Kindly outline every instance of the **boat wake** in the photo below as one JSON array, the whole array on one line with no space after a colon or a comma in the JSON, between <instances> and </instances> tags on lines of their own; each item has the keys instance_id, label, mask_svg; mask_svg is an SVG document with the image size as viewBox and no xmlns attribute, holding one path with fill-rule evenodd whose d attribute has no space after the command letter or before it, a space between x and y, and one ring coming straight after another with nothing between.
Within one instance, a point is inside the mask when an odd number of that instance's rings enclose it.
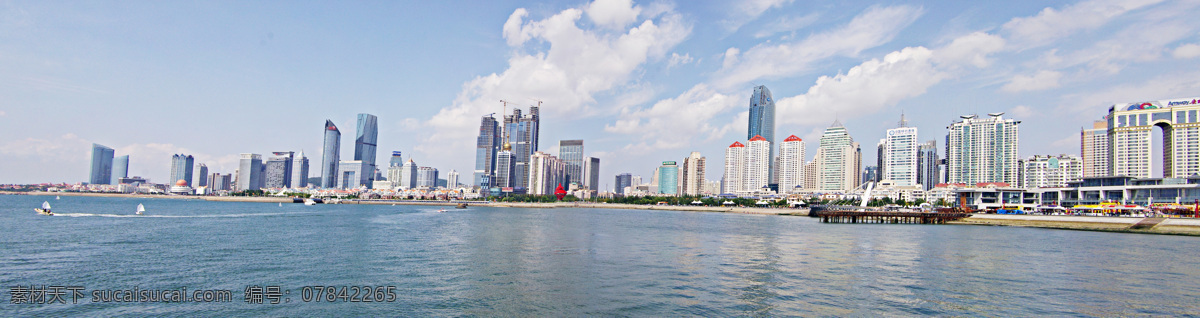
<instances>
[{"instance_id":1,"label":"boat wake","mask_svg":"<svg viewBox=\"0 0 1200 318\"><path fill-rule=\"evenodd\" d=\"M235 218L258 217L294 215L313 214L317 212L289 212L285 213L257 213L235 214L222 214L200 215L161 215L145 214L141 215L125 214L81 213L55 213L54 216L79 217L100 217L123 218Z\"/></svg>"}]
</instances>

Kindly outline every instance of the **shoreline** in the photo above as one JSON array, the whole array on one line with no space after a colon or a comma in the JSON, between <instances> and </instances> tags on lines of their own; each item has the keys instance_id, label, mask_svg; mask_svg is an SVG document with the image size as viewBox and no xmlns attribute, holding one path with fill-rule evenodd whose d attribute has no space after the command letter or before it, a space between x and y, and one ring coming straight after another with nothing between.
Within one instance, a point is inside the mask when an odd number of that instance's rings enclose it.
<instances>
[{"instance_id":1,"label":"shoreline","mask_svg":"<svg viewBox=\"0 0 1200 318\"><path fill-rule=\"evenodd\" d=\"M470 206L536 208L593 208L672 211L707 212L773 215L807 216L809 209L740 207L677 206L641 205L610 203L572 202L539 203L525 202L498 202L482 203L470 200L456 201L375 200L344 200L341 204L398 205L443 206L453 207L460 203L466 203ZM64 192L0 192L0 194L46 196L77 196L100 197L140 198L183 199L223 202L293 203L293 197L261 197L154 195L114 193Z\"/></svg>"},{"instance_id":2,"label":"shoreline","mask_svg":"<svg viewBox=\"0 0 1200 318\"><path fill-rule=\"evenodd\" d=\"M955 225L1031 227L1036 228L1146 234L1200 236L1200 219L1168 218L1159 219L1149 218L1020 215L972 214L971 217L945 223ZM809 209L738 207L677 206L642 205L610 203L572 202L538 203L514 202L498 202L482 203L464 200L470 206L532 208L587 208L662 211L729 213L789 216L808 216ZM199 200L225 202L293 203L292 197L262 197L151 195L112 193L49 192L14 192L0 191L0 195L76 196L133 198L149 198ZM460 201L418 201L346 200L342 204L444 206L456 206ZM1156 224L1135 226L1144 221Z\"/></svg>"}]
</instances>

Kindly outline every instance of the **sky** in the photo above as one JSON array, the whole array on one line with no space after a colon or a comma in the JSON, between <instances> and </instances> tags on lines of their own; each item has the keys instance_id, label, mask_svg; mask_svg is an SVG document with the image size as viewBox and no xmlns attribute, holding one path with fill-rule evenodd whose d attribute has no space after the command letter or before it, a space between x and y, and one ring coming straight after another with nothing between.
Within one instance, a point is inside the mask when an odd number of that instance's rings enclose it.
<instances>
[{"instance_id":1,"label":"sky","mask_svg":"<svg viewBox=\"0 0 1200 318\"><path fill-rule=\"evenodd\" d=\"M1079 130L1104 116L1112 104L1200 96L1200 24L1194 23L1200 1L1119 0L1051 1L635 1L622 0L574 1L0 1L0 183L85 182L88 178L92 142L130 156L129 174L166 183L172 153L191 154L213 172L233 173L239 154L303 150L316 177L326 118L342 130L342 158L352 157L356 113L379 116L378 162L387 163L390 151L400 151L420 165L459 172L466 183L474 166L474 147L481 116L504 112L503 99L525 110L542 100L540 150L557 155L557 140L584 139L585 155L601 158L601 188L610 189L615 174L630 173L648 178L662 161L680 161L694 150L707 157L707 179L720 180L726 146L746 139L749 98L755 85L767 85L777 102L777 137L802 137L812 158L821 132L837 119L863 148L865 166L875 161L874 144L905 115L922 140L937 140L940 153L947 127L961 115L1001 112L1020 121L1020 156L1080 153Z\"/></svg>"}]
</instances>

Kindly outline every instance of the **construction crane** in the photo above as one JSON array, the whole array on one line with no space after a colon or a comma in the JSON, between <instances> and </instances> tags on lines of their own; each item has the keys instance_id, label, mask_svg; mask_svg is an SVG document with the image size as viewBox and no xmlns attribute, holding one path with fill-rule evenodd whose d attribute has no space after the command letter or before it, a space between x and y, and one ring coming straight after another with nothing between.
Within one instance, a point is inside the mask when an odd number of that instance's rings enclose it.
<instances>
[{"instance_id":1,"label":"construction crane","mask_svg":"<svg viewBox=\"0 0 1200 318\"><path fill-rule=\"evenodd\" d=\"M540 108L543 102L544 101L534 98L529 98L529 99L537 102L539 104L536 106ZM532 106L534 105L529 105Z\"/></svg>"}]
</instances>

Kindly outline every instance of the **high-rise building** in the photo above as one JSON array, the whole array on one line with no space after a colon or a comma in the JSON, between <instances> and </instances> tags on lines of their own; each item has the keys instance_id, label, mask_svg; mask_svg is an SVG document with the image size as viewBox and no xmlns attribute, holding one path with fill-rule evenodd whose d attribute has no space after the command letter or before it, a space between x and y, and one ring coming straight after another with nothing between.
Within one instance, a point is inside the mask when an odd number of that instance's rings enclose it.
<instances>
[{"instance_id":1,"label":"high-rise building","mask_svg":"<svg viewBox=\"0 0 1200 318\"><path fill-rule=\"evenodd\" d=\"M365 178L363 174L373 174L373 171L369 171L366 163L361 160L344 160L339 162L339 169L336 181L336 188L345 189L366 188L372 186L366 183L371 178Z\"/></svg>"},{"instance_id":2,"label":"high-rise building","mask_svg":"<svg viewBox=\"0 0 1200 318\"><path fill-rule=\"evenodd\" d=\"M189 186L193 184L192 178L194 166L194 159L192 155L176 154L172 156L172 162L170 178L170 182L174 183L180 180L186 181Z\"/></svg>"},{"instance_id":3,"label":"high-rise building","mask_svg":"<svg viewBox=\"0 0 1200 318\"><path fill-rule=\"evenodd\" d=\"M204 187L208 185L207 179L208 173L208 167L202 163L197 165L196 172L195 176L199 176L196 179L196 187Z\"/></svg>"},{"instance_id":4,"label":"high-rise building","mask_svg":"<svg viewBox=\"0 0 1200 318\"><path fill-rule=\"evenodd\" d=\"M878 166L867 166L863 168L860 180L867 181L873 181L878 179L878 173L880 170Z\"/></svg>"},{"instance_id":5,"label":"high-rise building","mask_svg":"<svg viewBox=\"0 0 1200 318\"><path fill-rule=\"evenodd\" d=\"M927 191L931 189L936 185L942 181L939 178L939 164L940 160L937 153L936 140L930 140L920 145L917 159L918 163L917 172L917 182L922 185L923 189Z\"/></svg>"},{"instance_id":6,"label":"high-rise building","mask_svg":"<svg viewBox=\"0 0 1200 318\"><path fill-rule=\"evenodd\" d=\"M744 179L747 151L744 144L736 141L726 149L725 155L724 170L722 179L723 185L722 194L739 194L743 192Z\"/></svg>"},{"instance_id":7,"label":"high-rise building","mask_svg":"<svg viewBox=\"0 0 1200 318\"><path fill-rule=\"evenodd\" d=\"M1083 177L1096 177L1107 176L1109 173L1109 146L1107 121L1099 120L1093 123L1092 128L1088 129L1081 129L1081 155L1083 163Z\"/></svg>"},{"instance_id":8,"label":"high-rise building","mask_svg":"<svg viewBox=\"0 0 1200 318\"><path fill-rule=\"evenodd\" d=\"M389 161L389 167L398 166L403 166L404 162L402 158L402 152L400 151L393 151Z\"/></svg>"},{"instance_id":9,"label":"high-rise building","mask_svg":"<svg viewBox=\"0 0 1200 318\"><path fill-rule=\"evenodd\" d=\"M884 142L884 158L881 170L884 174L882 179L892 181L895 186L913 186L918 184L918 157L919 147L917 127L907 127L907 122L902 115L899 127L887 130Z\"/></svg>"},{"instance_id":10,"label":"high-rise building","mask_svg":"<svg viewBox=\"0 0 1200 318\"><path fill-rule=\"evenodd\" d=\"M266 188L290 188L292 175L294 152L273 152L274 157L268 159L265 164L264 172L264 184Z\"/></svg>"},{"instance_id":11,"label":"high-rise building","mask_svg":"<svg viewBox=\"0 0 1200 318\"><path fill-rule=\"evenodd\" d=\"M501 138L501 131L495 118L490 116L482 116L479 134L477 138L476 149L476 164L473 174L473 185L478 187L487 188L491 187L491 179L495 170L496 156L500 146Z\"/></svg>"},{"instance_id":12,"label":"high-rise building","mask_svg":"<svg viewBox=\"0 0 1200 318\"><path fill-rule=\"evenodd\" d=\"M870 179L863 179L864 182L869 181L879 182L885 179L886 174L885 170L887 166L885 161L886 157L886 139L881 139L877 145L877 155L876 157L877 161L873 171L871 175L873 177Z\"/></svg>"},{"instance_id":13,"label":"high-rise building","mask_svg":"<svg viewBox=\"0 0 1200 318\"><path fill-rule=\"evenodd\" d=\"M705 178L706 158L702 156L699 152L691 152L683 161L683 167L680 178L681 194L686 195L697 196L703 194L703 190Z\"/></svg>"},{"instance_id":14,"label":"high-rise building","mask_svg":"<svg viewBox=\"0 0 1200 318\"><path fill-rule=\"evenodd\" d=\"M600 159L595 157L588 157L584 159L583 172L583 185L585 186L590 190L594 190L599 191L599 179Z\"/></svg>"},{"instance_id":15,"label":"high-rise building","mask_svg":"<svg viewBox=\"0 0 1200 318\"><path fill-rule=\"evenodd\" d=\"M756 136L760 136L766 140L770 146L767 157L767 176L769 184L775 184L774 175L775 167L773 166L775 155L775 151L774 146L777 140L775 138L775 119L776 107L770 91L764 85L755 86L749 104L749 122L748 126L747 139L752 139ZM751 191L756 191L759 189L754 189Z\"/></svg>"},{"instance_id":16,"label":"high-rise building","mask_svg":"<svg viewBox=\"0 0 1200 318\"><path fill-rule=\"evenodd\" d=\"M826 129L820 140L820 145L818 149L819 169L817 176L817 190L847 192L855 188L860 184L861 158L861 150L858 143L854 142L844 126L837 120Z\"/></svg>"},{"instance_id":17,"label":"high-rise building","mask_svg":"<svg viewBox=\"0 0 1200 318\"><path fill-rule=\"evenodd\" d=\"M973 115L961 116L962 120L949 126L947 149L948 173L948 182L972 185L979 183L1000 182L1015 186L1019 184L1018 139L1018 125L1020 121L1002 118L1003 113L992 113L985 119Z\"/></svg>"},{"instance_id":18,"label":"high-rise building","mask_svg":"<svg viewBox=\"0 0 1200 318\"><path fill-rule=\"evenodd\" d=\"M818 177L820 172L819 165L819 151L818 154L814 159L807 162L804 166L804 189L809 190L817 189L818 185Z\"/></svg>"},{"instance_id":19,"label":"high-rise building","mask_svg":"<svg viewBox=\"0 0 1200 318\"><path fill-rule=\"evenodd\" d=\"M229 174L212 173L209 177L208 183L210 191L228 191L232 190L231 185L232 176Z\"/></svg>"},{"instance_id":20,"label":"high-rise building","mask_svg":"<svg viewBox=\"0 0 1200 318\"><path fill-rule=\"evenodd\" d=\"M236 178L236 191L256 190L260 189L262 182L262 173L263 169L262 160L262 156L258 154L248 153L242 153Z\"/></svg>"},{"instance_id":21,"label":"high-rise building","mask_svg":"<svg viewBox=\"0 0 1200 318\"><path fill-rule=\"evenodd\" d=\"M360 175L360 183L365 184L368 188L371 187L376 176L377 144L378 131L377 118L375 115L360 113L357 117L357 128L355 144L354 160L358 160L363 162L363 171Z\"/></svg>"},{"instance_id":22,"label":"high-rise building","mask_svg":"<svg viewBox=\"0 0 1200 318\"><path fill-rule=\"evenodd\" d=\"M306 158L302 149L297 156L293 158L292 166L291 185L292 188L308 188L309 165L309 161L307 157Z\"/></svg>"},{"instance_id":23,"label":"high-rise building","mask_svg":"<svg viewBox=\"0 0 1200 318\"><path fill-rule=\"evenodd\" d=\"M504 132L507 137L506 143L510 143L512 148L513 164L511 185L516 188L527 188L529 181L529 168L530 156L538 150L539 118L539 106L531 106L529 114L523 116L520 109L514 109L512 114L504 116L505 125Z\"/></svg>"},{"instance_id":24,"label":"high-rise building","mask_svg":"<svg viewBox=\"0 0 1200 318\"><path fill-rule=\"evenodd\" d=\"M549 195L554 193L559 185L566 179L565 174L565 163L560 159L546 153L539 151L531 155L530 168L530 177L528 181L529 186L527 193L531 195Z\"/></svg>"},{"instance_id":25,"label":"high-rise building","mask_svg":"<svg viewBox=\"0 0 1200 318\"><path fill-rule=\"evenodd\" d=\"M438 175L438 171L436 168L428 167L419 167L417 173L417 187L430 188L435 188L437 185Z\"/></svg>"},{"instance_id":26,"label":"high-rise building","mask_svg":"<svg viewBox=\"0 0 1200 318\"><path fill-rule=\"evenodd\" d=\"M112 178L114 150L108 147L94 143L92 147L92 151L91 170L89 180L89 184L110 184Z\"/></svg>"},{"instance_id":27,"label":"high-rise building","mask_svg":"<svg viewBox=\"0 0 1200 318\"><path fill-rule=\"evenodd\" d=\"M111 184L119 184L119 178L128 178L128 172L129 158L128 154L123 156L119 156L114 158L110 185Z\"/></svg>"},{"instance_id":28,"label":"high-rise building","mask_svg":"<svg viewBox=\"0 0 1200 318\"><path fill-rule=\"evenodd\" d=\"M747 153L743 175L743 191L757 191L769 185L771 157L773 147L771 142L761 136L755 136L748 141L746 149Z\"/></svg>"},{"instance_id":29,"label":"high-rise building","mask_svg":"<svg viewBox=\"0 0 1200 318\"><path fill-rule=\"evenodd\" d=\"M400 168L400 174L398 182L393 184L403 189L409 189L416 188L418 185L417 181L419 168L411 158Z\"/></svg>"},{"instance_id":30,"label":"high-rise building","mask_svg":"<svg viewBox=\"0 0 1200 318\"><path fill-rule=\"evenodd\" d=\"M1109 108L1108 123L1110 175L1116 176L1182 178L1200 174L1200 115L1200 98L1186 98L1116 105ZM1152 131L1156 128L1161 129L1162 136L1161 149L1152 149ZM1151 173L1152 158L1161 160L1162 176Z\"/></svg>"},{"instance_id":31,"label":"high-rise building","mask_svg":"<svg viewBox=\"0 0 1200 318\"><path fill-rule=\"evenodd\" d=\"M515 165L515 160L513 152L509 150L506 146L504 150L497 152L495 170L492 175L492 180L491 185L494 187L504 188L515 187L518 183L513 180L517 177L514 175Z\"/></svg>"},{"instance_id":32,"label":"high-rise building","mask_svg":"<svg viewBox=\"0 0 1200 318\"><path fill-rule=\"evenodd\" d=\"M560 140L559 145L559 158L565 163L566 177L567 183L577 183L583 186L583 169L584 159L583 155L584 151L583 140Z\"/></svg>"},{"instance_id":33,"label":"high-rise building","mask_svg":"<svg viewBox=\"0 0 1200 318\"><path fill-rule=\"evenodd\" d=\"M778 174L778 189L780 194L787 194L805 188L804 171L806 153L806 147L801 138L794 135L790 135L779 145L779 164L777 168Z\"/></svg>"},{"instance_id":34,"label":"high-rise building","mask_svg":"<svg viewBox=\"0 0 1200 318\"><path fill-rule=\"evenodd\" d=\"M446 188L455 189L459 187L459 173L452 169L447 175L447 183Z\"/></svg>"},{"instance_id":35,"label":"high-rise building","mask_svg":"<svg viewBox=\"0 0 1200 318\"><path fill-rule=\"evenodd\" d=\"M679 168L675 161L664 161L658 169L658 193L671 196L678 195L677 189L678 191L679 179L678 181Z\"/></svg>"},{"instance_id":36,"label":"high-rise building","mask_svg":"<svg viewBox=\"0 0 1200 318\"><path fill-rule=\"evenodd\" d=\"M1035 155L1021 162L1023 179L1021 186L1026 188L1049 187L1066 187L1068 182L1082 181L1083 165L1082 160L1074 156L1062 155L1057 156L1041 155Z\"/></svg>"},{"instance_id":37,"label":"high-rise building","mask_svg":"<svg viewBox=\"0 0 1200 318\"><path fill-rule=\"evenodd\" d=\"M634 186L632 179L632 174L628 173L617 174L614 181L614 192L618 195L625 195L625 188L628 187Z\"/></svg>"},{"instance_id":38,"label":"high-rise building","mask_svg":"<svg viewBox=\"0 0 1200 318\"><path fill-rule=\"evenodd\" d=\"M327 120L324 127L324 142L322 155L321 176L321 188L335 188L337 184L340 158L340 132L331 120Z\"/></svg>"}]
</instances>

